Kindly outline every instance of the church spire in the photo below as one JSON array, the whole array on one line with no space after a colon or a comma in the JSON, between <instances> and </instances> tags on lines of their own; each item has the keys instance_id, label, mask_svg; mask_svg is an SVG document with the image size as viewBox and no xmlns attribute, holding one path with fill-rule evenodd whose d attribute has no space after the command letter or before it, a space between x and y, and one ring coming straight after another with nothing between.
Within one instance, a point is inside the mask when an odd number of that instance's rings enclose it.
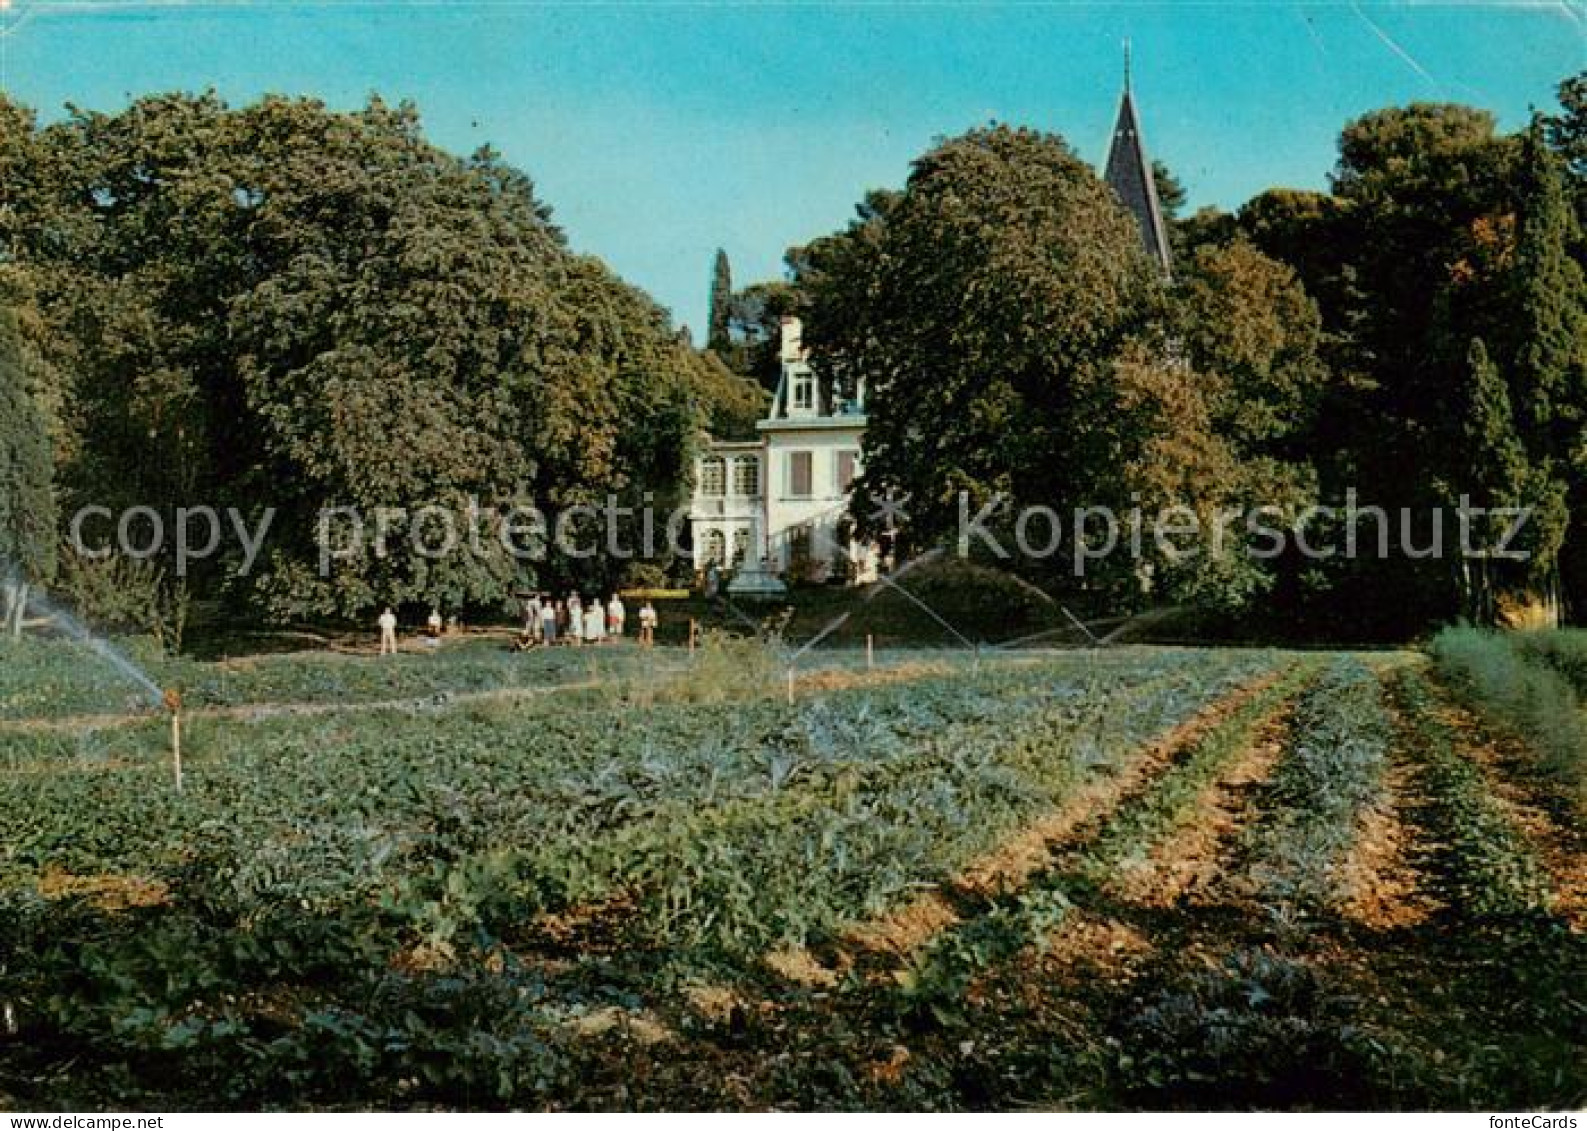
<instances>
[{"instance_id":1,"label":"church spire","mask_svg":"<svg viewBox=\"0 0 1587 1131\"><path fill-rule=\"evenodd\" d=\"M1169 243L1150 161L1141 133L1132 91L1130 45L1126 39L1124 46L1124 86L1103 178L1137 222L1146 252L1160 268L1165 277L1171 274Z\"/></svg>"}]
</instances>

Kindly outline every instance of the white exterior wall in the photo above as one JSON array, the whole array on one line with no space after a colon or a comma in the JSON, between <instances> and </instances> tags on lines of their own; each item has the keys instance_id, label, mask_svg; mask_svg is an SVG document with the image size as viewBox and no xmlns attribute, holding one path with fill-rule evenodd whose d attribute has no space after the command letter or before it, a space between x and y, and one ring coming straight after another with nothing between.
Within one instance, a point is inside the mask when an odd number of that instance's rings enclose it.
<instances>
[{"instance_id":1,"label":"white exterior wall","mask_svg":"<svg viewBox=\"0 0 1587 1131\"><path fill-rule=\"evenodd\" d=\"M765 555L773 570L784 571L790 566L791 532L807 525L812 529L812 556L819 562L829 562L836 529L848 509L848 492L837 488L838 453L845 450L855 453L857 475L861 469L860 456L863 417L840 418L814 418L805 427L789 427L789 421L767 421L762 424L767 456ZM789 453L799 451L811 452L811 495L802 497L791 494Z\"/></svg>"}]
</instances>

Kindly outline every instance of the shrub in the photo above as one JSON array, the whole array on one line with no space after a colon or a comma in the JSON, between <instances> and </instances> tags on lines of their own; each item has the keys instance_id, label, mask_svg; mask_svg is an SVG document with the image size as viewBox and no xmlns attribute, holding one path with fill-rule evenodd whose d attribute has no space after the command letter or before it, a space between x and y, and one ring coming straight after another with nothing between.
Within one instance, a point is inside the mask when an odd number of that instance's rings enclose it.
<instances>
[{"instance_id":1,"label":"shrub","mask_svg":"<svg viewBox=\"0 0 1587 1131\"><path fill-rule=\"evenodd\" d=\"M1533 631L1518 634L1511 638L1518 652L1529 661L1552 667L1569 681L1579 696L1587 696L1587 630L1570 630Z\"/></svg>"},{"instance_id":2,"label":"shrub","mask_svg":"<svg viewBox=\"0 0 1587 1131\"><path fill-rule=\"evenodd\" d=\"M1431 804L1442 827L1443 855L1447 861L1446 880L1452 903L1471 917L1525 918L1548 910L1552 897L1548 877L1529 844L1499 800L1491 792L1479 768L1459 751L1448 726L1436 717L1425 680L1417 673L1403 672L1396 683L1426 771Z\"/></svg>"}]
</instances>

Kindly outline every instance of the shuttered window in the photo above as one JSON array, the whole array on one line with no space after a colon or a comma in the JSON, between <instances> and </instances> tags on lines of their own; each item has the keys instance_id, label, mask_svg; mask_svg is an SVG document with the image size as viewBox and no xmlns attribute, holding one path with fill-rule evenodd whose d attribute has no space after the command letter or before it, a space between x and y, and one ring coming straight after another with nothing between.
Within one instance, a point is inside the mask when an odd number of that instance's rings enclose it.
<instances>
[{"instance_id":1,"label":"shuttered window","mask_svg":"<svg viewBox=\"0 0 1587 1131\"><path fill-rule=\"evenodd\" d=\"M857 473L857 453L853 451L841 451L837 453L835 482L837 493L841 494L846 493L850 490Z\"/></svg>"},{"instance_id":2,"label":"shuttered window","mask_svg":"<svg viewBox=\"0 0 1587 1131\"><path fill-rule=\"evenodd\" d=\"M812 453L808 451L789 452L788 473L788 495L798 497L809 497L812 493Z\"/></svg>"}]
</instances>

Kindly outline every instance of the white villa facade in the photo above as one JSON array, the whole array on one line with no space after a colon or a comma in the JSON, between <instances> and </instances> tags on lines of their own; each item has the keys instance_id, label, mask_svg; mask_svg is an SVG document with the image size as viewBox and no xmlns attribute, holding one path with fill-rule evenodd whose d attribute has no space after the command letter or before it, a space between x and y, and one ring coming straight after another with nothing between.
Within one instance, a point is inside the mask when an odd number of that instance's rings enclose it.
<instances>
[{"instance_id":1,"label":"white villa facade","mask_svg":"<svg viewBox=\"0 0 1587 1131\"><path fill-rule=\"evenodd\" d=\"M708 441L696 461L690 522L697 567L735 571L735 581L755 579L753 587L780 590L780 581L874 580L877 556L873 547L849 539L844 532L853 483L861 469L861 439L865 425L863 386L852 399L839 398L824 390L810 366L798 318L782 319L779 384L768 416L757 424L758 440L742 442Z\"/></svg>"}]
</instances>

